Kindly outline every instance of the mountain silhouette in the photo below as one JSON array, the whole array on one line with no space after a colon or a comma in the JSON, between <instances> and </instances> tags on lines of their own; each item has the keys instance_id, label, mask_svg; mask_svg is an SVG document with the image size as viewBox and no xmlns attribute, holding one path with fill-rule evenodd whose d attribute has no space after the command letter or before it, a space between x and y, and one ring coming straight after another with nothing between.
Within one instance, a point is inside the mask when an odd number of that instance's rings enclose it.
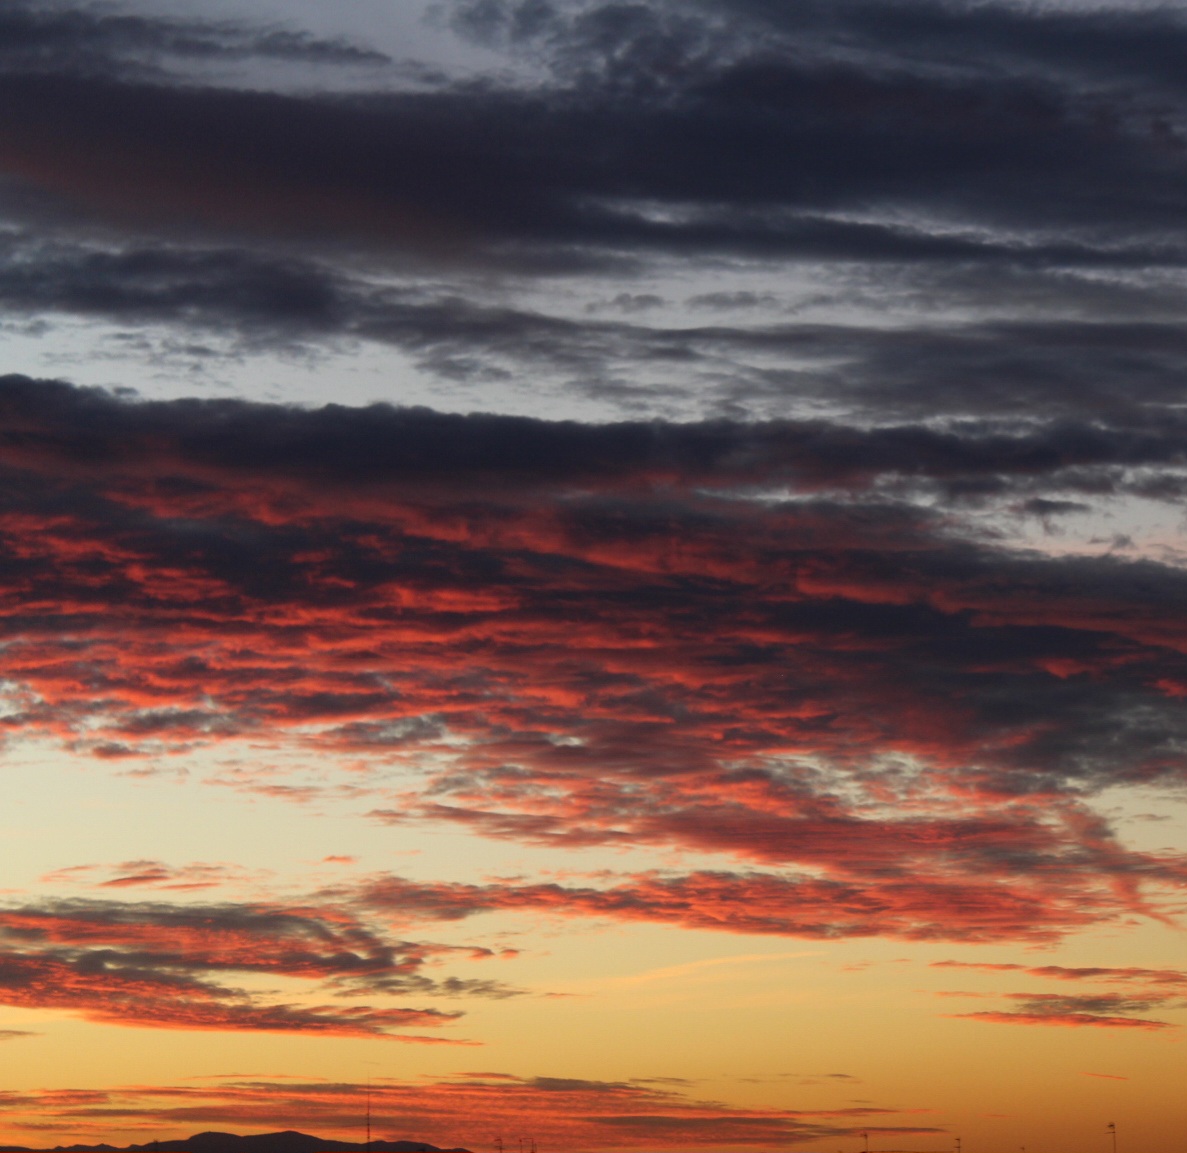
<instances>
[{"instance_id":1,"label":"mountain silhouette","mask_svg":"<svg viewBox=\"0 0 1187 1153\"><path fill-rule=\"evenodd\" d=\"M245 1136L220 1132L203 1132L184 1139L166 1140L116 1147L109 1144L56 1146L52 1150L36 1150L21 1146L9 1145L0 1146L0 1153L471 1153L462 1148L444 1149L424 1142L373 1140L369 1143L325 1139L295 1131L283 1131Z\"/></svg>"}]
</instances>

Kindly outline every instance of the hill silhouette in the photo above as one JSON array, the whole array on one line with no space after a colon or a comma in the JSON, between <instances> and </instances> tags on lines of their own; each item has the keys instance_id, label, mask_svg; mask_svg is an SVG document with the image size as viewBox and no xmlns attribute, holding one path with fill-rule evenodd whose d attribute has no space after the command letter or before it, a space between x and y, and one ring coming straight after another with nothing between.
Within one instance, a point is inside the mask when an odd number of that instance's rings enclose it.
<instances>
[{"instance_id":1,"label":"hill silhouette","mask_svg":"<svg viewBox=\"0 0 1187 1153\"><path fill-rule=\"evenodd\" d=\"M445 1149L423 1142L373 1140L369 1143L324 1139L294 1130L243 1136L231 1133L204 1132L182 1139L156 1141L119 1147L108 1144L56 1146L50 1151L12 1145L0 1146L0 1153L471 1153L461 1148Z\"/></svg>"}]
</instances>

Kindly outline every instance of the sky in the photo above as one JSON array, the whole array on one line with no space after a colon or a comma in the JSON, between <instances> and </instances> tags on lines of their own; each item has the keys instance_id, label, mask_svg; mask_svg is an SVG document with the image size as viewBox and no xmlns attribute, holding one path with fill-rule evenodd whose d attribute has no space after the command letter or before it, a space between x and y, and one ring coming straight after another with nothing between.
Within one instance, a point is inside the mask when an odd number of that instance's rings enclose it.
<instances>
[{"instance_id":1,"label":"sky","mask_svg":"<svg viewBox=\"0 0 1187 1153\"><path fill-rule=\"evenodd\" d=\"M0 730L5 763L0 886L0 1143L34 1147L291 1129L362 1141L369 1100L375 1137L505 1150L865 1153L1115 1153L1185 1150L1187 830L1187 12L1177 5L871 0L9 0L0 7Z\"/></svg>"}]
</instances>

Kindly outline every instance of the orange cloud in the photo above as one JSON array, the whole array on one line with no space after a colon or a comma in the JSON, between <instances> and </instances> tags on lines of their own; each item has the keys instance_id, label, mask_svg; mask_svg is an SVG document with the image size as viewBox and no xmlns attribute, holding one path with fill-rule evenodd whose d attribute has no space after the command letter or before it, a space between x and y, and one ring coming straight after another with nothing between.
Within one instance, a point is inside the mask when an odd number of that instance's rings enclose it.
<instances>
[{"instance_id":1,"label":"orange cloud","mask_svg":"<svg viewBox=\"0 0 1187 1153\"><path fill-rule=\"evenodd\" d=\"M919 1111L874 1107L816 1110L747 1108L700 1100L674 1089L636 1081L608 1082L544 1076L527 1078L498 1073L478 1073L438 1082L375 1078L369 1085L281 1079L225 1079L199 1086L128 1086L100 1092L0 1093L0 1102L19 1127L80 1137L109 1133L116 1119L126 1130L183 1135L195 1127L296 1128L351 1140L357 1139L368 1093L376 1136L425 1141L440 1145L481 1146L491 1132L530 1133L543 1145L568 1149L762 1146L853 1135L860 1131L889 1138L942 1133L938 1128L916 1124L905 1115Z\"/></svg>"}]
</instances>

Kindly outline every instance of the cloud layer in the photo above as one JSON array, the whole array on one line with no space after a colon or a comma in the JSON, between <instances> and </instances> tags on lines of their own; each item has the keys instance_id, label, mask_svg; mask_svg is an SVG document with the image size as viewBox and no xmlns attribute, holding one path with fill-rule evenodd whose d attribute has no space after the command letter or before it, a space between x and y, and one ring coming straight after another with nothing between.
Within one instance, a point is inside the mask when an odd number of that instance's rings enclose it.
<instances>
[{"instance_id":1,"label":"cloud layer","mask_svg":"<svg viewBox=\"0 0 1187 1153\"><path fill-rule=\"evenodd\" d=\"M844 4L511 2L457 0L445 13L456 32L507 55L505 70L475 78L422 67L416 80L372 49L273 27L121 14L113 9L11 4L0 32L0 93L10 113L0 136L0 304L16 318L83 318L188 342L204 354L300 346L330 353L347 341L397 345L435 379L500 393L531 377L530 393L559 391L615 410L793 414L842 408L879 422L898 418L1095 419L1154 427L1175 408L1185 358L1178 323L1184 301L1185 95L1171 65L1187 39L1180 13L932 3ZM297 90L270 82L268 68L287 62L331 68Z\"/></svg>"},{"instance_id":2,"label":"cloud layer","mask_svg":"<svg viewBox=\"0 0 1187 1153\"><path fill-rule=\"evenodd\" d=\"M433 5L435 60L401 60L375 38L117 4L10 0L0 15L0 330L10 339L0 380L0 743L55 748L117 778L187 767L226 802L368 822L367 834L300 883L232 863L176 865L130 834L101 869L71 857L0 907L0 1004L112 1026L250 1033L475 1044L458 1005L526 993L469 967L494 951L421 938L560 918L740 935L1036 946L1182 914L1187 857L1116 816L1183 791L1187 763L1185 308L1187 301L1187 20L1180 11L929 0L455 0ZM531 1077L517 1071L375 1082L377 1130L476 1148L493 1127L559 1148L829 1145L868 1132L895 1146L950 1138L917 1108L865 1100L818 1111L723 1104L689 1081ZM61 1139L196 1128L300 1128L359 1135L367 1087L309 1079L273 1076L0 1094L11 1113ZM1172 1033L1186 978L1137 959L1132 967L950 963L983 990L943 992L948 1028L1033 1041L1022 1026L1138 1045ZM470 835L515 875L477 875L426 857L406 870L374 852L415 829ZM310 377L316 403L287 405ZM12 1028L13 1052L43 1044Z\"/></svg>"},{"instance_id":3,"label":"cloud layer","mask_svg":"<svg viewBox=\"0 0 1187 1153\"><path fill-rule=\"evenodd\" d=\"M927 1110L864 1106L806 1111L736 1107L692 1096L690 1086L670 1087L635 1081L604 1081L551 1077L520 1077L503 1073L477 1072L451 1080L401 1082L386 1077L364 1084L264 1078L218 1079L205 1086L140 1085L101 1091L65 1090L32 1094L3 1093L0 1099L7 1107L37 1112L41 1120L25 1128L73 1134L101 1133L117 1119L127 1128L158 1132L160 1126L274 1129L292 1125L317 1132L355 1133L361 1129L365 1099L369 1098L377 1134L450 1145L492 1128L509 1134L526 1128L542 1144L571 1148L604 1148L644 1146L768 1146L773 1143L853 1136L860 1131L889 1138L942 1133L939 1127L911 1117Z\"/></svg>"},{"instance_id":4,"label":"cloud layer","mask_svg":"<svg viewBox=\"0 0 1187 1153\"><path fill-rule=\"evenodd\" d=\"M304 907L275 904L128 902L76 898L0 908L0 1003L15 1007L67 1011L99 1023L182 1030L255 1031L386 1037L422 1043L450 1043L449 1038L411 1034L405 1030L447 1025L461 1016L460 1011L358 1003L361 998L385 1000L392 995L505 997L515 992L497 982L451 977L437 981L423 971L427 963L453 955L482 956L487 952L388 939L354 915L322 904ZM259 989L258 974L289 982L289 1001L274 989Z\"/></svg>"},{"instance_id":5,"label":"cloud layer","mask_svg":"<svg viewBox=\"0 0 1187 1153\"><path fill-rule=\"evenodd\" d=\"M1181 857L1126 850L1088 802L1115 785L1178 786L1183 776L1183 574L1176 567L1109 557L1043 557L954 532L951 520L889 496L879 486L903 466L893 447L858 453L798 425L582 425L385 408L303 411L239 402L138 403L51 382L0 381L0 463L9 479L0 516L10 735L51 734L78 751L117 759L165 754L269 732L296 745L408 769L408 786L370 799L375 820L447 822L480 835L562 847L646 844L714 854L729 863L725 873L630 883L616 897L558 894L558 906L612 900L692 922L746 890L763 898L737 906L738 925L764 907L776 932L1036 937L1126 913L1156 912L1143 893L1183 885ZM937 474L954 458L982 476L1009 472L1012 446L971 446L955 434L931 457ZM1031 470L1063 468L1061 457L1030 457Z\"/></svg>"}]
</instances>

